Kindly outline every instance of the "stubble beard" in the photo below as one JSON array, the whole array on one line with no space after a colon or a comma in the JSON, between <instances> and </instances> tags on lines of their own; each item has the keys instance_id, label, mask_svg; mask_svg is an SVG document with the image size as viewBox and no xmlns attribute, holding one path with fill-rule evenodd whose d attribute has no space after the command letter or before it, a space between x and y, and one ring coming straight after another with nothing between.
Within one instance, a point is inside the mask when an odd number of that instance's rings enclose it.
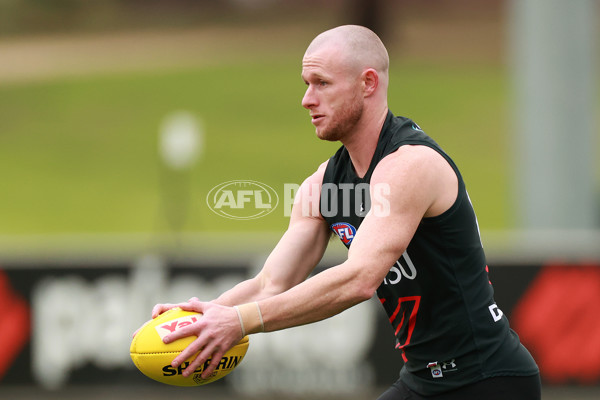
<instances>
[{"instance_id":1,"label":"stubble beard","mask_svg":"<svg viewBox=\"0 0 600 400\"><path fill-rule=\"evenodd\" d=\"M341 141L346 137L352 133L358 122L362 118L364 106L361 98L353 98L336 117L332 119L327 127L321 131L317 130L317 135L321 140L332 141Z\"/></svg>"}]
</instances>

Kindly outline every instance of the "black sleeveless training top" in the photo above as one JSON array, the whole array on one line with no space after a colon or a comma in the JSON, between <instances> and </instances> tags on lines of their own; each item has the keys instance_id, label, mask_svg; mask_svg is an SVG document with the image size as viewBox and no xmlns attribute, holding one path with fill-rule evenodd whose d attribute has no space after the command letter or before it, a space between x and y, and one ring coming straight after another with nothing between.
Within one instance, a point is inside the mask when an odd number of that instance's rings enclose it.
<instances>
[{"instance_id":1,"label":"black sleeveless training top","mask_svg":"<svg viewBox=\"0 0 600 400\"><path fill-rule=\"evenodd\" d=\"M528 376L538 373L537 365L527 350L522 346L516 333L510 329L507 318L495 304L492 285L488 277L486 261L480 238L476 217L459 170L447 154L410 119L395 116L388 112L372 161L366 174L361 178L356 175L347 151L343 145L329 161L324 175L321 193L321 213L330 228L348 248L370 206L369 183L373 172L379 161L403 145L421 145L430 147L444 157L454 170L458 178L458 196L451 208L437 217L423 218L405 252L391 269L377 290L377 295L389 318L405 363L400 372L400 379L415 392L424 395L436 394L493 376Z\"/></svg>"}]
</instances>

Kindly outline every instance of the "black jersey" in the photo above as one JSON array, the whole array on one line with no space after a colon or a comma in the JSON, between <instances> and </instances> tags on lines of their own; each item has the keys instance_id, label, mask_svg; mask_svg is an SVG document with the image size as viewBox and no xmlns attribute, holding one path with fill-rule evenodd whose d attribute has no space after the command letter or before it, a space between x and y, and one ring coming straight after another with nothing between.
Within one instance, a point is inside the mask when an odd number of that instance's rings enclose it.
<instances>
[{"instance_id":1,"label":"black jersey","mask_svg":"<svg viewBox=\"0 0 600 400\"><path fill-rule=\"evenodd\" d=\"M464 182L455 164L421 128L408 118L396 117L389 112L383 126L375 152L367 173L361 178L356 175L347 151L343 145L329 161L324 175L321 196L321 213L329 226L348 248L370 206L369 183L373 172L379 161L403 145L423 145L434 149L452 166L458 178L458 196L453 205L441 215L430 218L423 218L405 252L391 269L377 290L377 295L389 318L405 363L400 373L401 380L414 391L423 395L436 394L492 376L531 375L538 373L538 368L530 354L521 344L515 332L511 330L507 319L494 302L492 285L489 281L485 257L480 239L476 217L466 191Z\"/></svg>"}]
</instances>

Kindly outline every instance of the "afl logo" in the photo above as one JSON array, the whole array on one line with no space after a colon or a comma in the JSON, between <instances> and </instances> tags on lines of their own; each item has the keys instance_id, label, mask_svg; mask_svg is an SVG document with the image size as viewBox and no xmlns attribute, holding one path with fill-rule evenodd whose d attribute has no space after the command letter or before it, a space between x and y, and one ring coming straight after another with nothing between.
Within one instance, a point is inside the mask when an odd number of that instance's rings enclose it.
<instances>
[{"instance_id":1,"label":"afl logo","mask_svg":"<svg viewBox=\"0 0 600 400\"><path fill-rule=\"evenodd\" d=\"M212 188L208 194L206 199L208 207L216 214L226 218L242 220L248 220L262 217L272 212L278 206L278 196L274 189L264 183L248 180L237 180L222 183Z\"/></svg>"},{"instance_id":2,"label":"afl logo","mask_svg":"<svg viewBox=\"0 0 600 400\"><path fill-rule=\"evenodd\" d=\"M337 234L344 244L348 246L352 241L356 233L356 229L351 225L343 222L339 222L331 225L332 231Z\"/></svg>"}]
</instances>

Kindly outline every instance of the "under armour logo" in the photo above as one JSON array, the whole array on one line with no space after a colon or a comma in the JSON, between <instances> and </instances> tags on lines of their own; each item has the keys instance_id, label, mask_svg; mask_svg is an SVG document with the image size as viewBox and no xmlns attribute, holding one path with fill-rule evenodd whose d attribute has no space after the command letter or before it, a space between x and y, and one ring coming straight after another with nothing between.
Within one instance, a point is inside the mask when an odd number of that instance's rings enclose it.
<instances>
[{"instance_id":1,"label":"under armour logo","mask_svg":"<svg viewBox=\"0 0 600 400\"><path fill-rule=\"evenodd\" d=\"M441 367L445 370L452 370L457 368L457 364L455 363L455 359L453 359L451 360L446 362L442 362L441 365Z\"/></svg>"}]
</instances>

